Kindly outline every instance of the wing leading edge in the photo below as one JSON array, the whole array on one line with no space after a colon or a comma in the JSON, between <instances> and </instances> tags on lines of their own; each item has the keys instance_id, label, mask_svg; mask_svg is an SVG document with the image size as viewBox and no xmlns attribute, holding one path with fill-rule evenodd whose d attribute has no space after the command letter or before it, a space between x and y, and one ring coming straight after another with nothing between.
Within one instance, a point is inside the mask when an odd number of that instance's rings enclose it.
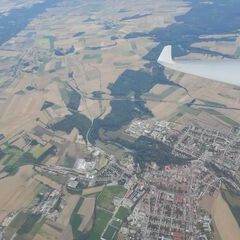
<instances>
[{"instance_id":1,"label":"wing leading edge","mask_svg":"<svg viewBox=\"0 0 240 240\"><path fill-rule=\"evenodd\" d=\"M168 45L170 46L165 46L160 55L157 62L165 67L181 72L201 77L233 85L240 86L240 60L231 59L227 59L215 61L203 60L174 60L172 57L172 46Z\"/></svg>"}]
</instances>

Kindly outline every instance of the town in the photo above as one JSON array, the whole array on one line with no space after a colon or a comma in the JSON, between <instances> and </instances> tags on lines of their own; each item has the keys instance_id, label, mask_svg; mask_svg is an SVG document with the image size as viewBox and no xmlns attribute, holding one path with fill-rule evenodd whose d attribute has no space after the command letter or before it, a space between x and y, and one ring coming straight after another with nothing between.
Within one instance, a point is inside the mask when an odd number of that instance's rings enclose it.
<instances>
[{"instance_id":1,"label":"town","mask_svg":"<svg viewBox=\"0 0 240 240\"><path fill-rule=\"evenodd\" d=\"M159 239L163 240L172 239L176 240L195 239L203 240L214 239L214 230L211 215L199 204L204 196L209 196L216 198L220 192L223 185L236 193L240 194L240 176L239 172L240 156L240 128L233 128L228 132L191 125L188 126L152 119L143 120L139 119L133 121L123 132L135 139L144 136L164 143L171 148L173 156L188 157L185 163L177 164L159 165L154 162L146 163L145 167L140 167L134 158L134 154L125 148L125 154L120 158L106 152L98 147L88 146L88 153L85 158L77 158L72 167L51 165L42 163L34 165L35 171L43 176L53 178L57 176L64 177L65 182L62 186L62 190L55 190L50 187L39 193L25 212L30 215L33 222L43 218L48 219L49 224L55 221L64 209L65 203L63 191L67 191L73 194L83 194L85 189L98 188L102 186L122 186L121 194L110 199L110 208L103 203L96 206L99 211L112 212L100 235L102 240L113 239L117 233L123 239ZM5 230L18 214L13 212L2 221L0 231L3 237ZM99 169L99 162L105 159L104 163ZM104 197L104 191L100 193L99 198ZM22 228L28 226L27 222Z\"/></svg>"}]
</instances>

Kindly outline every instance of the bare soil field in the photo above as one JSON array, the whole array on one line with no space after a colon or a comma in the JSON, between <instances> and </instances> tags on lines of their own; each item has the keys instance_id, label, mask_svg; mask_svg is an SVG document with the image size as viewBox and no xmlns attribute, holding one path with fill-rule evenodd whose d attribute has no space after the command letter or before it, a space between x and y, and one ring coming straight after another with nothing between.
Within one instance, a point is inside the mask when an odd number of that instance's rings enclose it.
<instances>
[{"instance_id":1,"label":"bare soil field","mask_svg":"<svg viewBox=\"0 0 240 240\"><path fill-rule=\"evenodd\" d=\"M54 189L61 190L61 185L44 176L38 174L33 178L35 179L39 182L40 182Z\"/></svg>"},{"instance_id":2,"label":"bare soil field","mask_svg":"<svg viewBox=\"0 0 240 240\"><path fill-rule=\"evenodd\" d=\"M35 195L35 190L39 184L39 182L33 178L35 174L31 166L25 166L20 168L19 172L14 176L5 178L0 181L0 223L10 212L14 211L18 211L25 208L30 204L33 199Z\"/></svg>"},{"instance_id":3,"label":"bare soil field","mask_svg":"<svg viewBox=\"0 0 240 240\"><path fill-rule=\"evenodd\" d=\"M82 218L83 218L81 223L79 227L79 231L84 232L88 232L92 227L93 221L93 217L95 205L95 200L97 200L93 197L87 197L89 198L85 198L79 210L79 213Z\"/></svg>"},{"instance_id":4,"label":"bare soil field","mask_svg":"<svg viewBox=\"0 0 240 240\"><path fill-rule=\"evenodd\" d=\"M62 233L58 231L49 225L45 223L41 228L37 234L35 236L33 240L58 240L60 238L61 234Z\"/></svg>"},{"instance_id":5,"label":"bare soil field","mask_svg":"<svg viewBox=\"0 0 240 240\"><path fill-rule=\"evenodd\" d=\"M88 195L89 195L101 192L103 190L104 186L101 186L97 187L93 187L84 189L82 193L83 196Z\"/></svg>"},{"instance_id":6,"label":"bare soil field","mask_svg":"<svg viewBox=\"0 0 240 240\"><path fill-rule=\"evenodd\" d=\"M98 7L97 12L94 6L85 2L75 5L68 1L64 2L53 9L49 9L40 16L36 18L21 32L15 37L6 43L11 49L10 55L5 49L0 49L0 55L5 58L2 67L7 77L13 65L17 63L16 56L27 64L23 66L18 66L16 73L10 79L11 84L3 90L8 95L0 104L0 112L1 116L0 131L8 137L12 137L16 132L29 131L36 126L36 119L45 124L58 118L63 117L69 113L61 93L62 83L74 81L68 75L73 73L75 87L79 87L83 95L91 95L93 91L101 91L109 94L109 84L114 83L126 69L138 70L143 67L146 62L141 58L157 44L150 38L124 39L126 34L134 32L147 32L157 27L164 27L175 22L175 16L180 15L189 10L189 6L180 0L152 2L154 0L119 2L117 9L110 0L103 5ZM100 102L82 98L79 110L91 119L99 116L104 117L111 111L110 100ZM55 104L57 108L49 108L47 112L40 109L45 101ZM3 6L7 9L18 6L19 2L9 5L5 0ZM89 18L88 11L94 11L93 21L85 21ZM136 19L130 17L140 13L144 16ZM56 49L67 54L56 54ZM30 1L25 1L26 6L30 6ZM146 4L151 7L145 11ZM71 47L75 47L73 51L68 52ZM118 9L128 9L122 12ZM4 11L4 7L0 10Z\"/></svg>"},{"instance_id":7,"label":"bare soil field","mask_svg":"<svg viewBox=\"0 0 240 240\"><path fill-rule=\"evenodd\" d=\"M73 237L71 225L68 225L63 231L61 234L61 235L59 239L60 240L73 239Z\"/></svg>"},{"instance_id":8,"label":"bare soil field","mask_svg":"<svg viewBox=\"0 0 240 240\"><path fill-rule=\"evenodd\" d=\"M73 211L75 206L79 200L80 196L76 195L67 194L65 198L66 202L66 204L58 219L57 218L57 223L61 224L63 226L68 226L69 222L72 212Z\"/></svg>"}]
</instances>

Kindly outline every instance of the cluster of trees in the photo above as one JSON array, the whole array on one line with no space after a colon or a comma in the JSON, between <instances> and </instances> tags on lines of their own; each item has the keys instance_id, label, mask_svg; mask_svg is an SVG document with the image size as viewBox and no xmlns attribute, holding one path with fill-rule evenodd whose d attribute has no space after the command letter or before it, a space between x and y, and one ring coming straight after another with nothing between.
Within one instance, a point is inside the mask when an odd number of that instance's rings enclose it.
<instances>
[{"instance_id":1,"label":"cluster of trees","mask_svg":"<svg viewBox=\"0 0 240 240\"><path fill-rule=\"evenodd\" d=\"M186 164L191 159L185 159L177 157L176 156L172 154L172 150L171 147L162 142L153 139L145 136L141 136L134 142L132 142L125 140L117 138L116 141L125 147L131 150L133 150L133 154L135 162L139 164L142 168L143 167L147 164L145 163L155 162L160 166L164 166L174 164Z\"/></svg>"},{"instance_id":2,"label":"cluster of trees","mask_svg":"<svg viewBox=\"0 0 240 240\"><path fill-rule=\"evenodd\" d=\"M58 130L65 132L69 134L74 129L72 128L77 128L82 136L83 136L86 141L86 136L89 129L91 125L91 121L84 115L78 112L71 112L73 113L66 116L62 119L56 123L48 127L55 131Z\"/></svg>"}]
</instances>

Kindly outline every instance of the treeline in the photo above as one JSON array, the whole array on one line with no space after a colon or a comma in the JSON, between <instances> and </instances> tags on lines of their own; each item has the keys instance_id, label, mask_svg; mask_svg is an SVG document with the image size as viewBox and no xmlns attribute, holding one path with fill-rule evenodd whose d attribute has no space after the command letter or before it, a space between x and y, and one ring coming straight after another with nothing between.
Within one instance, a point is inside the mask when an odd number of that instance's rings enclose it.
<instances>
[{"instance_id":1,"label":"treeline","mask_svg":"<svg viewBox=\"0 0 240 240\"><path fill-rule=\"evenodd\" d=\"M141 136L134 142L126 141L128 140L118 138L116 141L117 142L123 146L131 150L133 150L134 161L140 165L140 167L144 167L147 163L155 162L158 166L163 166L175 164L180 165L185 164L192 159L187 159L181 158L176 156L172 154L172 148L164 143L145 136Z\"/></svg>"},{"instance_id":2,"label":"treeline","mask_svg":"<svg viewBox=\"0 0 240 240\"><path fill-rule=\"evenodd\" d=\"M140 70L139 71L127 70L117 79L115 83L110 84L109 88L111 91L111 95L117 98L119 97L123 97L123 100L116 99L111 101L111 111L103 120L99 119L95 119L90 135L90 142L93 143L99 138L99 129L103 129L107 131L110 131L119 129L125 125L129 124L134 118L140 118L144 116L151 117L153 116L152 112L145 106L145 102L141 100L140 96L151 90L152 87L158 83L172 85L176 84L167 79L161 70L156 66L151 66L151 72ZM124 97L129 98L132 96L134 100L124 100ZM137 99L138 101L134 101Z\"/></svg>"},{"instance_id":3,"label":"treeline","mask_svg":"<svg viewBox=\"0 0 240 240\"><path fill-rule=\"evenodd\" d=\"M66 84L64 84L64 88L61 89L61 92L63 100L67 108L71 109L69 110L73 110L77 111L79 107L81 101L81 97L80 93L79 93L74 89L68 85Z\"/></svg>"},{"instance_id":4,"label":"treeline","mask_svg":"<svg viewBox=\"0 0 240 240\"><path fill-rule=\"evenodd\" d=\"M146 71L140 70L139 71L127 70L121 75L119 77L116 81L116 82L110 85L109 88L111 91L111 95L116 96L114 97L121 96L128 96L132 94L133 92L135 97L139 97L143 94L151 90L153 86L159 83L159 84L163 84L174 85L174 83L168 80L158 66L153 67L151 73Z\"/></svg>"},{"instance_id":5,"label":"treeline","mask_svg":"<svg viewBox=\"0 0 240 240\"><path fill-rule=\"evenodd\" d=\"M120 101L111 101L111 106L112 110L103 120L99 119L95 119L93 126L89 135L89 141L94 144L95 140L99 138L98 131L99 133L99 129L103 129L107 131L113 131L118 129L125 125L130 123L134 118L139 118L143 116L147 116L151 117L153 116L151 111L146 107L145 106L143 101L141 102L135 102L128 100L124 100Z\"/></svg>"},{"instance_id":6,"label":"treeline","mask_svg":"<svg viewBox=\"0 0 240 240\"><path fill-rule=\"evenodd\" d=\"M86 136L89 129L91 125L91 122L89 118L88 118L84 115L78 112L71 112L73 113L66 116L55 124L48 126L54 131L59 130L67 133L68 135L74 129L72 128L77 128L84 139L86 142Z\"/></svg>"}]
</instances>

